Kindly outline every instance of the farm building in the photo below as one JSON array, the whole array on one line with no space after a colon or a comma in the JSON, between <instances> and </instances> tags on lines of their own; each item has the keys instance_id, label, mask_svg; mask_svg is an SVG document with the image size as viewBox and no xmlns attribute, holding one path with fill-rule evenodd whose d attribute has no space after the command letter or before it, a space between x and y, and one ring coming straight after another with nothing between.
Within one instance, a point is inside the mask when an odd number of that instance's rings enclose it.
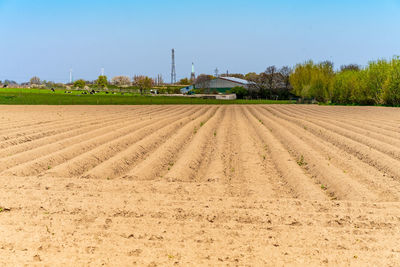
<instances>
[{"instance_id":1,"label":"farm building","mask_svg":"<svg viewBox=\"0 0 400 267\"><path fill-rule=\"evenodd\" d=\"M225 93L226 91L230 90L235 87L243 87L248 89L251 83L251 82L248 81L243 79L232 77L220 77L207 81L203 81L195 84L195 88L198 89L210 89L210 91L216 91L221 93Z\"/></svg>"}]
</instances>

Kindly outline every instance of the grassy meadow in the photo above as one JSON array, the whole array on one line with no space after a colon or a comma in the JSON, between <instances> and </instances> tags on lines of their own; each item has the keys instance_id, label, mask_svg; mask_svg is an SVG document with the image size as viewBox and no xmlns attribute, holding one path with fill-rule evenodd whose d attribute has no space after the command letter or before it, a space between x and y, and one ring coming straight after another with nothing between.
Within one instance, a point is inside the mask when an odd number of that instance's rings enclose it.
<instances>
[{"instance_id":1,"label":"grassy meadow","mask_svg":"<svg viewBox=\"0 0 400 267\"><path fill-rule=\"evenodd\" d=\"M6 89L0 89L0 104L11 105L150 105L154 104L158 105L167 104L292 104L296 101L286 100L225 100L207 99L183 97L171 96L161 96L143 95L127 93L122 94L118 92L112 93L101 92L94 95L88 94L84 96L83 91L70 91L71 93L65 93L65 90L56 90L53 92L47 89L32 89L8 88Z\"/></svg>"}]
</instances>

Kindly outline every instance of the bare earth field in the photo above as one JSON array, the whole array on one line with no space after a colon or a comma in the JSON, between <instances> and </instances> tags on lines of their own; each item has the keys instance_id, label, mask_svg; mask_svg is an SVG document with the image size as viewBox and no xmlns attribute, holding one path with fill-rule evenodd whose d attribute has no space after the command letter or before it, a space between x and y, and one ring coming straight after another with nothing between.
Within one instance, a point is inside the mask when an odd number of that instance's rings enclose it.
<instances>
[{"instance_id":1,"label":"bare earth field","mask_svg":"<svg viewBox=\"0 0 400 267\"><path fill-rule=\"evenodd\" d=\"M255 106L0 106L0 266L21 265L53 266L57 265L164 266L180 265L261 266L300 265L305 266L337 265L368 266L400 266L400 109L375 107L344 107L300 105L259 105Z\"/></svg>"}]
</instances>

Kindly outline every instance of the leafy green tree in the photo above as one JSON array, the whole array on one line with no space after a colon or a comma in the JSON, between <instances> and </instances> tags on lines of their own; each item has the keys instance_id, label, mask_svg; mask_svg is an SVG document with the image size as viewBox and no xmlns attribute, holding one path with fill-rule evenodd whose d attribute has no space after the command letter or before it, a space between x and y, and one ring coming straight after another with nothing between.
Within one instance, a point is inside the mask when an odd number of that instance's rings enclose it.
<instances>
[{"instance_id":1,"label":"leafy green tree","mask_svg":"<svg viewBox=\"0 0 400 267\"><path fill-rule=\"evenodd\" d=\"M368 94L373 100L374 104L382 104L382 98L383 88L385 83L388 78L389 73L391 69L391 63L386 60L379 60L370 62L365 70L365 89L368 90Z\"/></svg>"},{"instance_id":2,"label":"leafy green tree","mask_svg":"<svg viewBox=\"0 0 400 267\"><path fill-rule=\"evenodd\" d=\"M329 93L329 89L332 82L335 74L333 69L333 65L330 61L326 61L318 64L319 65L314 66L312 74L310 90L310 95L318 101L323 102L329 101L331 97Z\"/></svg>"},{"instance_id":3,"label":"leafy green tree","mask_svg":"<svg viewBox=\"0 0 400 267\"><path fill-rule=\"evenodd\" d=\"M400 106L400 57L396 57L392 59L391 64L391 68L388 74L388 76L386 82L384 83L382 95L383 104L393 106Z\"/></svg>"},{"instance_id":4,"label":"leafy green tree","mask_svg":"<svg viewBox=\"0 0 400 267\"><path fill-rule=\"evenodd\" d=\"M86 83L83 79L78 79L80 80L76 80L73 84L74 87L82 89L85 87Z\"/></svg>"},{"instance_id":5,"label":"leafy green tree","mask_svg":"<svg viewBox=\"0 0 400 267\"><path fill-rule=\"evenodd\" d=\"M98 87L103 88L107 87L108 83L107 76L103 75L100 75L96 81L97 82L95 82Z\"/></svg>"},{"instance_id":6,"label":"leafy green tree","mask_svg":"<svg viewBox=\"0 0 400 267\"><path fill-rule=\"evenodd\" d=\"M313 61L308 61L303 64L297 64L294 70L291 74L289 78L290 84L292 85L293 91L294 94L303 98L308 98L312 97L310 93L311 82L314 70L314 65Z\"/></svg>"},{"instance_id":7,"label":"leafy green tree","mask_svg":"<svg viewBox=\"0 0 400 267\"><path fill-rule=\"evenodd\" d=\"M304 98L313 98L320 102L325 102L331 99L331 86L335 73L333 69L333 64L328 61L322 62L318 64L314 64L311 60L303 64L298 64L295 69L290 75L289 80L291 85L293 89L293 93Z\"/></svg>"},{"instance_id":8,"label":"leafy green tree","mask_svg":"<svg viewBox=\"0 0 400 267\"><path fill-rule=\"evenodd\" d=\"M351 70L346 71L342 71L336 74L331 86L331 100L333 103L344 104L350 104L354 102L358 96L354 93L361 89L359 88L360 84L360 72L355 71Z\"/></svg>"}]
</instances>

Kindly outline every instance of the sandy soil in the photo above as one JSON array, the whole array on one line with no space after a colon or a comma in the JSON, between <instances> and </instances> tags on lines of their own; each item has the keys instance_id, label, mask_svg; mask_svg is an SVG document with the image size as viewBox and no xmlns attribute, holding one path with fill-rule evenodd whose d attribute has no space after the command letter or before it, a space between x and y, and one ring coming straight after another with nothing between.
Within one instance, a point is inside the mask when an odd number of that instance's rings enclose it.
<instances>
[{"instance_id":1,"label":"sandy soil","mask_svg":"<svg viewBox=\"0 0 400 267\"><path fill-rule=\"evenodd\" d=\"M313 266L329 265L374 266L400 266L400 109L373 107L341 107L301 105L260 105L256 106L50 106L0 106L0 265L75 266L85 265L138 266L206 265L213 266L277 266L290 265Z\"/></svg>"}]
</instances>

